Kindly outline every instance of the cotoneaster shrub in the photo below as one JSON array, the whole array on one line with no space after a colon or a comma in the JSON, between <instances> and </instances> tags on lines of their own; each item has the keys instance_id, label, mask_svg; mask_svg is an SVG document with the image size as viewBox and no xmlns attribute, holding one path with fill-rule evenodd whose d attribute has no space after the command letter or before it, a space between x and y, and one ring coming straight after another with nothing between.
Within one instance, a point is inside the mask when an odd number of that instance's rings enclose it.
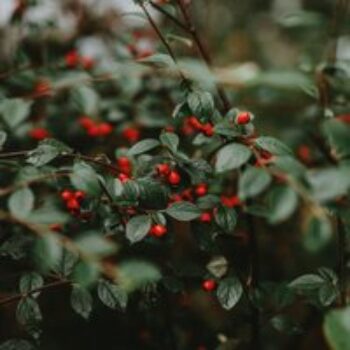
<instances>
[{"instance_id":1,"label":"cotoneaster shrub","mask_svg":"<svg viewBox=\"0 0 350 350\"><path fill-rule=\"evenodd\" d=\"M308 313L314 328L322 326L327 343L334 349L349 349L347 270L347 243L349 212L350 165L349 89L345 67L330 60L304 75L310 106L316 109L299 131L305 141L292 145L259 130L255 125L259 115L231 102L232 98L215 79L211 58L190 14L190 1L137 1L151 27L122 37L110 64L81 53L76 47L85 30L81 28L74 37L61 41L47 28L28 26L10 63L4 62L1 76L0 163L1 274L1 293L0 304L5 330L0 350L46 348L46 323L62 323L73 318L67 304L86 321L109 308L119 315L118 322L135 335L112 347L134 349L269 349L286 348L289 338L299 347L298 339L306 334L308 325L300 314ZM183 63L174 42L181 46L191 43L204 63L207 76L198 76ZM287 259L299 260L303 249L311 258L304 258L305 269L280 280L278 271ZM25 14L33 3L19 0L10 25L20 28ZM171 36L154 18L151 8L165 16L173 24ZM280 241L279 230L294 235L292 254ZM315 253L324 256L321 264L313 269ZM51 291L59 308L49 305ZM90 27L112 37L106 28ZM277 265L272 255L277 248L280 260ZM138 42L146 38L149 47L138 46ZM7 326L15 314L18 325ZM268 85L273 75L261 79ZM319 331L318 340L326 346Z\"/></svg>"}]
</instances>

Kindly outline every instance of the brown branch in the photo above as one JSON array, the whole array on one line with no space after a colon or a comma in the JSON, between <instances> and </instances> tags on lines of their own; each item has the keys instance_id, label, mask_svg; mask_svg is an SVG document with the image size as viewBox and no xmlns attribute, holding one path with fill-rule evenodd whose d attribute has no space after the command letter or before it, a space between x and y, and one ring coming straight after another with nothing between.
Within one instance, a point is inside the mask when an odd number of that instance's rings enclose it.
<instances>
[{"instance_id":1,"label":"brown branch","mask_svg":"<svg viewBox=\"0 0 350 350\"><path fill-rule=\"evenodd\" d=\"M57 288L59 287L71 285L71 282L66 280L60 280L48 284L38 288L34 289L27 293L19 293L9 297L0 300L0 307L5 305L11 303L15 302L25 297L39 292Z\"/></svg>"},{"instance_id":2,"label":"brown branch","mask_svg":"<svg viewBox=\"0 0 350 350\"><path fill-rule=\"evenodd\" d=\"M187 10L187 6L183 2L183 0L176 0L176 4L177 3L184 18L189 32L198 48L200 54L207 65L211 70L213 63L211 57L208 51L205 47L199 35L189 14ZM221 100L223 107L225 113L230 109L230 103L227 97L225 91L221 87L217 86L217 92Z\"/></svg>"}]
</instances>

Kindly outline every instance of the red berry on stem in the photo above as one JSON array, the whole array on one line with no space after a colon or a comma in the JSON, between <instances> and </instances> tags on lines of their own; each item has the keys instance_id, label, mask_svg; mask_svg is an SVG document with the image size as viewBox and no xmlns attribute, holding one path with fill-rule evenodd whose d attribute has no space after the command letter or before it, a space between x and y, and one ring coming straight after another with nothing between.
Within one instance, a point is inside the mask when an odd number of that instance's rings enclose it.
<instances>
[{"instance_id":1,"label":"red berry on stem","mask_svg":"<svg viewBox=\"0 0 350 350\"><path fill-rule=\"evenodd\" d=\"M248 112L242 112L238 114L236 118L236 123L239 125L244 125L249 123L250 121L251 123L252 118L251 114Z\"/></svg>"},{"instance_id":2,"label":"red berry on stem","mask_svg":"<svg viewBox=\"0 0 350 350\"><path fill-rule=\"evenodd\" d=\"M88 129L92 128L95 124L94 120L87 116L83 116L79 118L79 123L83 128Z\"/></svg>"},{"instance_id":3,"label":"red berry on stem","mask_svg":"<svg viewBox=\"0 0 350 350\"><path fill-rule=\"evenodd\" d=\"M200 184L198 184L195 189L195 192L198 197L205 196L207 194L208 190L208 185L204 183Z\"/></svg>"},{"instance_id":4,"label":"red berry on stem","mask_svg":"<svg viewBox=\"0 0 350 350\"><path fill-rule=\"evenodd\" d=\"M61 192L60 197L61 195L62 200L67 201L74 198L74 194L73 192L68 190L65 190Z\"/></svg>"},{"instance_id":5,"label":"red berry on stem","mask_svg":"<svg viewBox=\"0 0 350 350\"><path fill-rule=\"evenodd\" d=\"M169 184L174 185L174 186L179 184L181 181L181 177L179 173L176 171L174 170L170 172L168 176L168 180Z\"/></svg>"},{"instance_id":6,"label":"red berry on stem","mask_svg":"<svg viewBox=\"0 0 350 350\"><path fill-rule=\"evenodd\" d=\"M95 64L95 60L93 58L86 56L82 56L80 59L81 65L82 65L84 69L89 70L93 68Z\"/></svg>"},{"instance_id":7,"label":"red berry on stem","mask_svg":"<svg viewBox=\"0 0 350 350\"><path fill-rule=\"evenodd\" d=\"M76 191L74 195L75 199L79 201L83 200L86 196L85 192L81 191Z\"/></svg>"},{"instance_id":8,"label":"red berry on stem","mask_svg":"<svg viewBox=\"0 0 350 350\"><path fill-rule=\"evenodd\" d=\"M122 132L122 137L124 138L131 143L137 142L138 141L140 137L140 133L139 130L133 127L126 127Z\"/></svg>"},{"instance_id":9,"label":"red berry on stem","mask_svg":"<svg viewBox=\"0 0 350 350\"><path fill-rule=\"evenodd\" d=\"M124 183L130 179L130 178L127 174L123 173L121 173L118 175L118 179L123 183Z\"/></svg>"},{"instance_id":10,"label":"red berry on stem","mask_svg":"<svg viewBox=\"0 0 350 350\"><path fill-rule=\"evenodd\" d=\"M37 97L50 96L52 92L50 82L46 80L41 80L37 82L34 87L34 93L36 96Z\"/></svg>"},{"instance_id":11,"label":"red berry on stem","mask_svg":"<svg viewBox=\"0 0 350 350\"><path fill-rule=\"evenodd\" d=\"M151 226L150 235L158 238L162 237L167 233L167 229L166 226L159 224Z\"/></svg>"},{"instance_id":12,"label":"red berry on stem","mask_svg":"<svg viewBox=\"0 0 350 350\"><path fill-rule=\"evenodd\" d=\"M210 137L214 135L214 128L212 124L208 123L207 123L202 126L202 131L206 136Z\"/></svg>"},{"instance_id":13,"label":"red berry on stem","mask_svg":"<svg viewBox=\"0 0 350 350\"><path fill-rule=\"evenodd\" d=\"M75 211L80 209L80 205L78 201L74 198L69 200L68 200L66 204L67 208L72 211Z\"/></svg>"},{"instance_id":14,"label":"red berry on stem","mask_svg":"<svg viewBox=\"0 0 350 350\"><path fill-rule=\"evenodd\" d=\"M202 282L202 289L205 291L210 292L216 289L217 286L217 282L215 280L211 279L207 279Z\"/></svg>"},{"instance_id":15,"label":"red berry on stem","mask_svg":"<svg viewBox=\"0 0 350 350\"><path fill-rule=\"evenodd\" d=\"M64 57L64 59L66 66L71 68L76 67L79 63L80 57L77 51L75 50L71 50L73 51L69 51Z\"/></svg>"},{"instance_id":16,"label":"red berry on stem","mask_svg":"<svg viewBox=\"0 0 350 350\"><path fill-rule=\"evenodd\" d=\"M38 127L37 128L33 128L29 133L30 137L34 139L39 141L48 138L50 135L47 129Z\"/></svg>"},{"instance_id":17,"label":"red berry on stem","mask_svg":"<svg viewBox=\"0 0 350 350\"><path fill-rule=\"evenodd\" d=\"M87 129L87 134L92 137L95 137L100 136L100 129L98 125L95 124L93 125Z\"/></svg>"},{"instance_id":18,"label":"red berry on stem","mask_svg":"<svg viewBox=\"0 0 350 350\"><path fill-rule=\"evenodd\" d=\"M162 164L158 164L156 167L157 173L161 176L165 176L169 174L170 172L170 166L168 164L164 163Z\"/></svg>"},{"instance_id":19,"label":"red berry on stem","mask_svg":"<svg viewBox=\"0 0 350 350\"><path fill-rule=\"evenodd\" d=\"M198 130L201 130L202 128L202 123L196 118L198 117L192 116L188 118L188 121L189 125Z\"/></svg>"},{"instance_id":20,"label":"red berry on stem","mask_svg":"<svg viewBox=\"0 0 350 350\"><path fill-rule=\"evenodd\" d=\"M204 223L208 223L212 221L212 217L213 218L211 213L207 212L203 213L200 216L199 220Z\"/></svg>"},{"instance_id":21,"label":"red berry on stem","mask_svg":"<svg viewBox=\"0 0 350 350\"><path fill-rule=\"evenodd\" d=\"M113 130L113 129L112 125L106 122L104 122L98 125L98 132L99 136L106 136L110 134Z\"/></svg>"}]
</instances>

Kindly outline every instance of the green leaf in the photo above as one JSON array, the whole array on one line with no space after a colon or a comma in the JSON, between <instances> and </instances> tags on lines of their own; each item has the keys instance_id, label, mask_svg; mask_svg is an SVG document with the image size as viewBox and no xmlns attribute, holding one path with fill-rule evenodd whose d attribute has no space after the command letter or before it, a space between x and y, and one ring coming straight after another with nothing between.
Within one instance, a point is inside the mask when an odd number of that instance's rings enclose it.
<instances>
[{"instance_id":1,"label":"green leaf","mask_svg":"<svg viewBox=\"0 0 350 350\"><path fill-rule=\"evenodd\" d=\"M290 156L277 156L272 159L272 163L280 170L281 170L286 173L292 175L296 177L300 177L304 175L305 175L307 168L295 158Z\"/></svg>"},{"instance_id":2,"label":"green leaf","mask_svg":"<svg viewBox=\"0 0 350 350\"><path fill-rule=\"evenodd\" d=\"M65 249L62 252L62 253L60 258L53 267L54 271L60 274L61 276L68 277L70 276L79 259L78 253L74 253Z\"/></svg>"},{"instance_id":3,"label":"green leaf","mask_svg":"<svg viewBox=\"0 0 350 350\"><path fill-rule=\"evenodd\" d=\"M221 305L224 309L229 310L233 308L239 301L243 293L243 289L241 284L238 278L234 277L230 277L225 279L220 282L217 291L217 297Z\"/></svg>"},{"instance_id":4,"label":"green leaf","mask_svg":"<svg viewBox=\"0 0 350 350\"><path fill-rule=\"evenodd\" d=\"M25 187L13 192L8 201L8 206L10 211L12 215L18 218L23 219L27 218L33 209L34 205L34 195L30 188L26 187Z\"/></svg>"},{"instance_id":5,"label":"green leaf","mask_svg":"<svg viewBox=\"0 0 350 350\"><path fill-rule=\"evenodd\" d=\"M16 311L16 317L19 323L23 325L27 325L29 324L36 323L42 320L42 316L41 313L40 308L36 300L30 297L25 297L18 303Z\"/></svg>"},{"instance_id":6,"label":"green leaf","mask_svg":"<svg viewBox=\"0 0 350 350\"><path fill-rule=\"evenodd\" d=\"M228 208L224 206L220 206L216 212L215 214L215 218L216 222L218 225L224 232L229 234L232 233L237 223L237 215L234 209L232 208Z\"/></svg>"},{"instance_id":7,"label":"green leaf","mask_svg":"<svg viewBox=\"0 0 350 350\"><path fill-rule=\"evenodd\" d=\"M108 307L112 309L116 309L119 308L124 310L125 309L127 305L128 297L127 293L121 288L117 285L113 284L110 282L103 280L101 280L98 285L98 289L97 289L100 300Z\"/></svg>"},{"instance_id":8,"label":"green leaf","mask_svg":"<svg viewBox=\"0 0 350 350\"><path fill-rule=\"evenodd\" d=\"M209 118L213 113L215 109L214 99L210 93L197 90L192 92L188 94L187 101L189 107L194 115L200 118L200 119L205 118Z\"/></svg>"},{"instance_id":9,"label":"green leaf","mask_svg":"<svg viewBox=\"0 0 350 350\"><path fill-rule=\"evenodd\" d=\"M0 150L2 150L3 146L5 143L7 139L7 135L4 131L0 130Z\"/></svg>"},{"instance_id":10,"label":"green leaf","mask_svg":"<svg viewBox=\"0 0 350 350\"><path fill-rule=\"evenodd\" d=\"M336 152L339 157L345 157L350 155L350 126L336 119L332 119L325 122L322 127L324 134L326 135L331 146Z\"/></svg>"},{"instance_id":11,"label":"green leaf","mask_svg":"<svg viewBox=\"0 0 350 350\"><path fill-rule=\"evenodd\" d=\"M78 111L87 115L88 115L92 116L97 114L99 109L99 97L94 89L90 87L86 86L80 86L72 90L72 99L73 103Z\"/></svg>"},{"instance_id":12,"label":"green leaf","mask_svg":"<svg viewBox=\"0 0 350 350\"><path fill-rule=\"evenodd\" d=\"M289 218L293 214L297 207L298 203L298 197L295 191L291 188L287 186L277 186L270 191L268 198L269 209L268 212L268 219L271 224L277 224Z\"/></svg>"},{"instance_id":13,"label":"green leaf","mask_svg":"<svg viewBox=\"0 0 350 350\"><path fill-rule=\"evenodd\" d=\"M149 151L159 146L160 144L160 142L158 140L154 139L145 139L137 143L129 149L128 154L130 156L135 156Z\"/></svg>"},{"instance_id":14,"label":"green leaf","mask_svg":"<svg viewBox=\"0 0 350 350\"><path fill-rule=\"evenodd\" d=\"M323 327L323 330L328 343L333 350L350 350L350 307L339 310L332 310L326 315Z\"/></svg>"},{"instance_id":15,"label":"green leaf","mask_svg":"<svg viewBox=\"0 0 350 350\"><path fill-rule=\"evenodd\" d=\"M163 146L164 146L168 148L174 153L176 153L177 150L179 145L179 138L175 133L167 132L163 132L160 136L160 140Z\"/></svg>"},{"instance_id":16,"label":"green leaf","mask_svg":"<svg viewBox=\"0 0 350 350\"><path fill-rule=\"evenodd\" d=\"M70 302L72 307L75 312L81 316L86 319L88 319L91 313L92 309L93 299L88 289L82 287L77 285L74 285L72 291L71 290Z\"/></svg>"},{"instance_id":17,"label":"green leaf","mask_svg":"<svg viewBox=\"0 0 350 350\"><path fill-rule=\"evenodd\" d=\"M243 165L248 161L252 154L251 150L247 147L243 145L235 143L231 143L223 147L219 150L217 154L216 165L216 171L219 173L239 168Z\"/></svg>"},{"instance_id":18,"label":"green leaf","mask_svg":"<svg viewBox=\"0 0 350 350\"><path fill-rule=\"evenodd\" d=\"M19 283L19 287L20 291L22 294L26 294L30 292L43 286L44 282L44 281L41 275L35 272L31 272L26 274L22 276ZM37 293L31 293L31 296L35 298L39 296L40 292L35 292Z\"/></svg>"},{"instance_id":19,"label":"green leaf","mask_svg":"<svg viewBox=\"0 0 350 350\"><path fill-rule=\"evenodd\" d=\"M291 282L289 283L289 287L298 291L303 292L312 290L316 290L320 288L325 284L325 280L320 276L315 274L305 274L295 279Z\"/></svg>"},{"instance_id":20,"label":"green leaf","mask_svg":"<svg viewBox=\"0 0 350 350\"><path fill-rule=\"evenodd\" d=\"M22 99L18 98L14 98L12 99L7 99L3 101L0 107L0 111L6 124L12 129L16 128L20 124L27 118L30 112L30 108L32 103L31 101L26 101Z\"/></svg>"},{"instance_id":21,"label":"green leaf","mask_svg":"<svg viewBox=\"0 0 350 350\"><path fill-rule=\"evenodd\" d=\"M38 269L44 273L45 273L55 266L61 257L62 251L62 246L59 237L55 234L51 233L47 233L42 237L37 239L34 246L33 252L35 261Z\"/></svg>"},{"instance_id":22,"label":"green leaf","mask_svg":"<svg viewBox=\"0 0 350 350\"><path fill-rule=\"evenodd\" d=\"M131 292L142 287L146 285L151 284L158 282L161 278L161 274L158 268L154 265L148 262L144 261L133 260L129 260L123 262L119 264L118 269L118 277L117 275L118 283L121 288L127 292Z\"/></svg>"},{"instance_id":23,"label":"green leaf","mask_svg":"<svg viewBox=\"0 0 350 350\"><path fill-rule=\"evenodd\" d=\"M292 155L292 152L290 148L286 145L277 139L272 137L260 137L256 139L255 144L262 149L271 153L271 154L281 156Z\"/></svg>"},{"instance_id":24,"label":"green leaf","mask_svg":"<svg viewBox=\"0 0 350 350\"><path fill-rule=\"evenodd\" d=\"M193 204L193 203L185 201L180 201L182 202L176 202L169 206L165 211L168 215L179 221L190 221L195 219L199 217L201 213L201 212L198 207Z\"/></svg>"},{"instance_id":25,"label":"green leaf","mask_svg":"<svg viewBox=\"0 0 350 350\"><path fill-rule=\"evenodd\" d=\"M78 248L83 254L88 256L91 258L96 258L105 257L111 255L117 251L117 247L115 243L111 240L110 240L105 237L94 231L90 231L84 233L78 237L75 241L75 243Z\"/></svg>"},{"instance_id":26,"label":"green leaf","mask_svg":"<svg viewBox=\"0 0 350 350\"><path fill-rule=\"evenodd\" d=\"M101 190L98 179L98 176L95 170L88 164L84 162L76 162L73 167L73 174L69 176L74 187L87 193L93 195L98 195Z\"/></svg>"},{"instance_id":27,"label":"green leaf","mask_svg":"<svg viewBox=\"0 0 350 350\"><path fill-rule=\"evenodd\" d=\"M206 266L207 270L214 276L217 278L221 278L227 273L229 266L229 264L227 260L224 256L216 256L211 259L211 260Z\"/></svg>"},{"instance_id":28,"label":"green leaf","mask_svg":"<svg viewBox=\"0 0 350 350\"><path fill-rule=\"evenodd\" d=\"M272 180L272 176L267 172L263 169L254 167L248 167L243 173L240 177L239 182L239 196L242 200L256 196L263 192L270 184Z\"/></svg>"},{"instance_id":29,"label":"green leaf","mask_svg":"<svg viewBox=\"0 0 350 350\"><path fill-rule=\"evenodd\" d=\"M34 350L34 346L29 342L25 340L17 339L11 339L6 341L0 345L0 350Z\"/></svg>"},{"instance_id":30,"label":"green leaf","mask_svg":"<svg viewBox=\"0 0 350 350\"><path fill-rule=\"evenodd\" d=\"M311 252L317 252L324 248L331 241L332 237L332 226L330 220L326 217L312 217L308 224L307 231L303 236L303 245L305 249Z\"/></svg>"},{"instance_id":31,"label":"green leaf","mask_svg":"<svg viewBox=\"0 0 350 350\"><path fill-rule=\"evenodd\" d=\"M140 63L146 64L156 68L162 69L163 68L171 68L171 69L175 68L175 65L173 60L169 55L165 54L155 54L153 55L147 56L146 58L140 59L137 61Z\"/></svg>"},{"instance_id":32,"label":"green leaf","mask_svg":"<svg viewBox=\"0 0 350 350\"><path fill-rule=\"evenodd\" d=\"M139 215L141 216L136 216L130 219L127 224L126 227L126 236L131 243L135 243L140 241L145 238L150 230L152 222L150 216L146 215Z\"/></svg>"},{"instance_id":33,"label":"green leaf","mask_svg":"<svg viewBox=\"0 0 350 350\"><path fill-rule=\"evenodd\" d=\"M139 196L139 206L144 209L151 210L160 210L166 208L168 204L169 192L168 187L163 184L153 180L146 179L138 180Z\"/></svg>"},{"instance_id":34,"label":"green leaf","mask_svg":"<svg viewBox=\"0 0 350 350\"><path fill-rule=\"evenodd\" d=\"M350 166L344 166L344 167L324 169L309 172L307 178L311 186L312 192L313 197L317 200L321 202L325 202L346 194L350 187Z\"/></svg>"}]
</instances>

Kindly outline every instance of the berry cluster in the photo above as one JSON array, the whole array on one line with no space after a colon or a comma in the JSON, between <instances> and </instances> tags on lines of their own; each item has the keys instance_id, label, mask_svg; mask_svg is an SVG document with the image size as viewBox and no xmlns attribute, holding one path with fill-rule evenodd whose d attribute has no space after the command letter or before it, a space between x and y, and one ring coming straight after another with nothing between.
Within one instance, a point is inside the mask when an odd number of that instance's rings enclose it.
<instances>
[{"instance_id":1,"label":"berry cluster","mask_svg":"<svg viewBox=\"0 0 350 350\"><path fill-rule=\"evenodd\" d=\"M64 60L66 67L71 68L75 68L79 66L83 67L84 69L89 70L93 68L95 64L95 61L91 58L86 56L82 56L75 50L71 50L73 51L69 51L64 57Z\"/></svg>"},{"instance_id":2,"label":"berry cluster","mask_svg":"<svg viewBox=\"0 0 350 350\"><path fill-rule=\"evenodd\" d=\"M183 128L183 132L188 135L189 135L196 131L202 133L208 137L210 137L214 135L214 126L209 122L203 124L198 118L194 116L191 116L185 119L185 123Z\"/></svg>"},{"instance_id":3,"label":"berry cluster","mask_svg":"<svg viewBox=\"0 0 350 350\"><path fill-rule=\"evenodd\" d=\"M171 167L166 163L161 163L163 164L158 164L156 167L157 174L161 177L165 179L170 185L175 186L179 185L181 181L181 176L179 172L175 170L171 169Z\"/></svg>"},{"instance_id":4,"label":"berry cluster","mask_svg":"<svg viewBox=\"0 0 350 350\"><path fill-rule=\"evenodd\" d=\"M72 214L76 215L80 213L81 206L81 202L83 201L86 196L84 192L82 191L75 191L65 190L61 192L61 197L62 199L65 203L66 207Z\"/></svg>"},{"instance_id":5,"label":"berry cluster","mask_svg":"<svg viewBox=\"0 0 350 350\"><path fill-rule=\"evenodd\" d=\"M112 133L113 129L113 127L110 123L104 122L97 122L95 121L91 118L87 116L82 116L79 120L79 124L84 128L89 136L94 137L102 137L107 136Z\"/></svg>"},{"instance_id":6,"label":"berry cluster","mask_svg":"<svg viewBox=\"0 0 350 350\"><path fill-rule=\"evenodd\" d=\"M122 157L117 158L117 164L119 171L120 169L120 174L118 175L118 179L123 183L124 183L130 179L130 176L132 172L132 163L129 158L125 156L120 156Z\"/></svg>"}]
</instances>

